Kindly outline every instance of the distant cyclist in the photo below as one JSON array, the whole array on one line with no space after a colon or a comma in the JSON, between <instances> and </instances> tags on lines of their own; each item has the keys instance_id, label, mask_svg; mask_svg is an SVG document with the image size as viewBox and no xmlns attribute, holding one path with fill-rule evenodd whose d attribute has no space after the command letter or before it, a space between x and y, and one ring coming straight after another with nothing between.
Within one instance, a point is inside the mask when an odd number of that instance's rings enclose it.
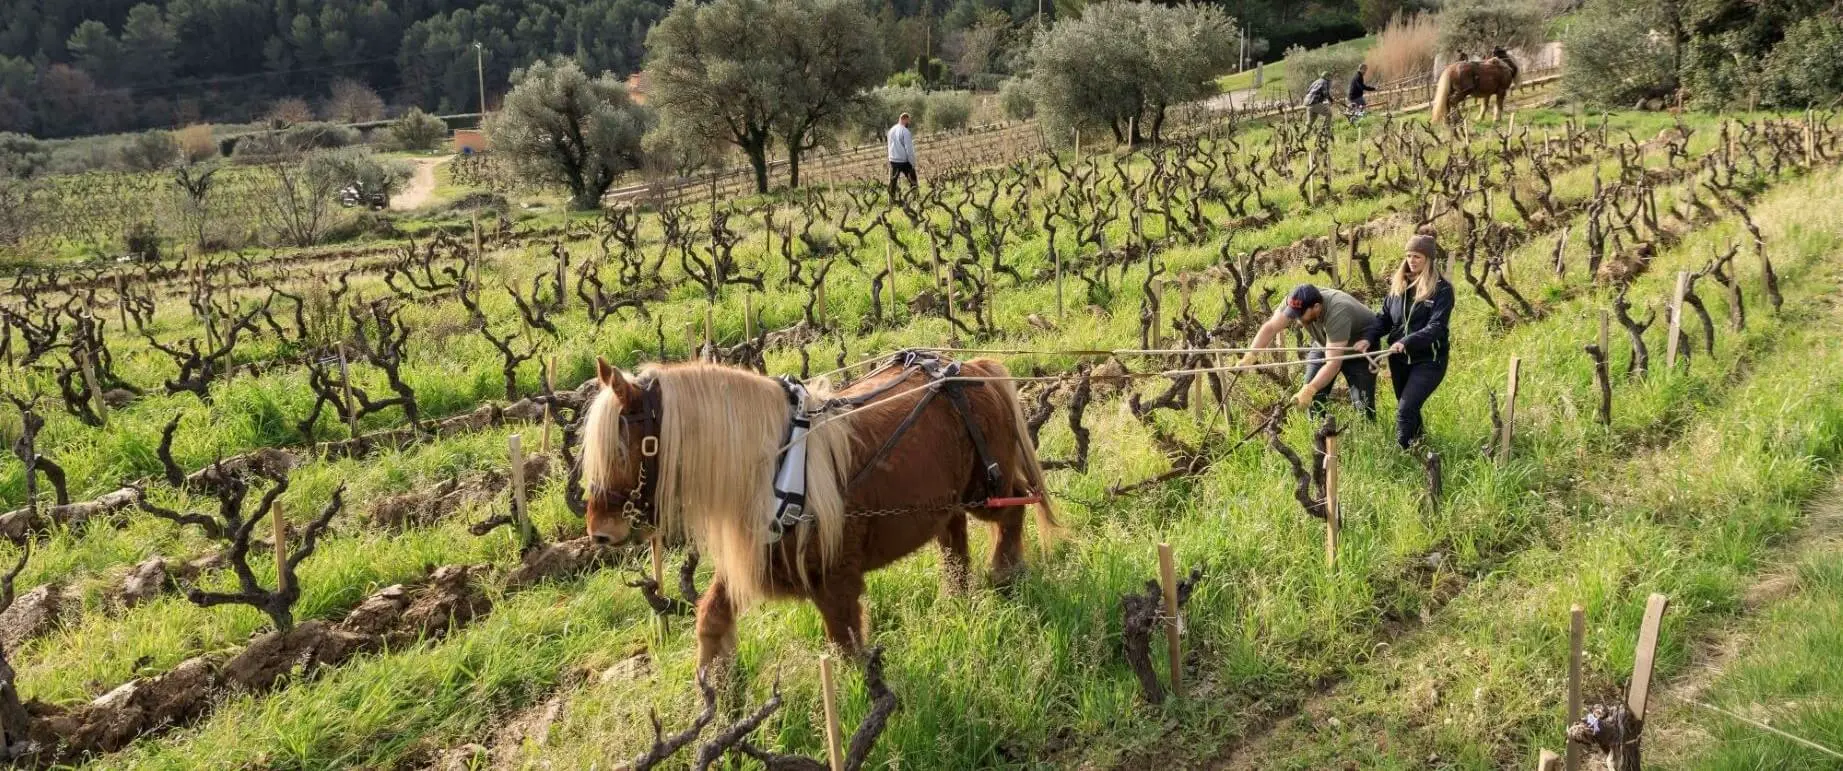
<instances>
[{"instance_id":1,"label":"distant cyclist","mask_svg":"<svg viewBox=\"0 0 1843 771\"><path fill-rule=\"evenodd\" d=\"M1364 64L1358 67L1350 85L1348 95L1350 115L1352 120L1362 117L1366 111L1366 92L1379 90L1364 81L1368 65Z\"/></svg>"}]
</instances>

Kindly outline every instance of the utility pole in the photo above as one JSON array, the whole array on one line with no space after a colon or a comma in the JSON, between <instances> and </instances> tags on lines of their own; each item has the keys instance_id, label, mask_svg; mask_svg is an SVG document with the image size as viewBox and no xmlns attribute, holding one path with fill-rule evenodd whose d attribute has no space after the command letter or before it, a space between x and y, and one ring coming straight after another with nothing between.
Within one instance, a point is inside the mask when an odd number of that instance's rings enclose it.
<instances>
[{"instance_id":1,"label":"utility pole","mask_svg":"<svg viewBox=\"0 0 1843 771\"><path fill-rule=\"evenodd\" d=\"M484 87L483 52L483 45L477 41L473 44L476 51L477 74L479 87L480 107L480 119L483 128L487 110L486 93Z\"/></svg>"}]
</instances>

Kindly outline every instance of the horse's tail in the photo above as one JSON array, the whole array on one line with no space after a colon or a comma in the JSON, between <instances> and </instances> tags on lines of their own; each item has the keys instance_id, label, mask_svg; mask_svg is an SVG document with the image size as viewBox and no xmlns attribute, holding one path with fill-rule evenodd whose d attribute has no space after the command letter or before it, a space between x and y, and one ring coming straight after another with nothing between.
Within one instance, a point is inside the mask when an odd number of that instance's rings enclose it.
<instances>
[{"instance_id":1,"label":"horse's tail","mask_svg":"<svg viewBox=\"0 0 1843 771\"><path fill-rule=\"evenodd\" d=\"M1023 474L1030 490L1042 499L1034 506L1039 542L1046 550L1060 538L1063 529L1056 517L1047 487L1044 472L1028 429L1028 422L1024 414L1021 401L1011 380L995 381L1011 412L1011 421L1016 437L1016 466ZM995 364L994 368L1001 377L1010 374L1001 364Z\"/></svg>"},{"instance_id":2,"label":"horse's tail","mask_svg":"<svg viewBox=\"0 0 1843 771\"><path fill-rule=\"evenodd\" d=\"M1451 90L1452 81L1458 68L1457 64L1446 67L1438 79L1432 104L1431 121L1436 124L1445 120L1447 108L1447 103Z\"/></svg>"}]
</instances>

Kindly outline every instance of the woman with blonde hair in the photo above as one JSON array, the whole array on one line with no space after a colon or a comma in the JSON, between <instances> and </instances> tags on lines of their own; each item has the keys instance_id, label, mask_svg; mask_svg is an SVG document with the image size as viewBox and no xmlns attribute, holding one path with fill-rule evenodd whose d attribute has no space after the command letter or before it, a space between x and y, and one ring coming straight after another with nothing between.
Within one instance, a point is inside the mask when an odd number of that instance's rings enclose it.
<instances>
[{"instance_id":1,"label":"woman with blonde hair","mask_svg":"<svg viewBox=\"0 0 1843 771\"><path fill-rule=\"evenodd\" d=\"M1385 334L1389 342L1389 370L1398 405L1396 420L1398 445L1406 449L1423 434L1422 407L1444 378L1449 352L1448 325L1454 301L1453 286L1441 275L1440 252L1434 230L1424 227L1407 241L1402 262L1394 272L1389 292L1365 336L1370 349L1379 348Z\"/></svg>"}]
</instances>

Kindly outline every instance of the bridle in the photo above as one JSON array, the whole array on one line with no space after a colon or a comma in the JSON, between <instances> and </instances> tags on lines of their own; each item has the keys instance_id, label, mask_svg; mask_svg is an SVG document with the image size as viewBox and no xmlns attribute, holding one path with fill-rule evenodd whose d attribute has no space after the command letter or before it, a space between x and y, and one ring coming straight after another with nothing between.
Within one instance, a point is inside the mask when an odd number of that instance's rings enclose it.
<instances>
[{"instance_id":1,"label":"bridle","mask_svg":"<svg viewBox=\"0 0 1843 771\"><path fill-rule=\"evenodd\" d=\"M637 384L641 393L638 411L625 411L619 416L625 436L634 431L640 438L641 463L634 487L626 492L609 491L598 487L591 494L606 496L610 504L619 507L621 514L632 526L656 527L658 519L656 493L659 474L658 466L659 436L661 421L661 397L658 381L647 378Z\"/></svg>"}]
</instances>

